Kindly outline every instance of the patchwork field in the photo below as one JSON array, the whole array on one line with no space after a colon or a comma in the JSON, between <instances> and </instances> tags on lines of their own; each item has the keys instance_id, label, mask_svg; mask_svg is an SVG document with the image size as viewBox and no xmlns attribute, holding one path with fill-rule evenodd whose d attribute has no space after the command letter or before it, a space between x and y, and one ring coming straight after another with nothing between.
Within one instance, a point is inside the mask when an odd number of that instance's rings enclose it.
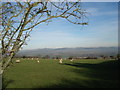
<instances>
[{"instance_id":1,"label":"patchwork field","mask_svg":"<svg viewBox=\"0 0 120 90\"><path fill-rule=\"evenodd\" d=\"M62 64L61 63L60 65L58 60L42 60L42 58L38 64L36 60L19 59L22 61L19 63L15 63L11 66L7 68L3 76L3 88L112 88L119 87L119 61L115 60L75 60L72 62L68 60L64 60Z\"/></svg>"}]
</instances>

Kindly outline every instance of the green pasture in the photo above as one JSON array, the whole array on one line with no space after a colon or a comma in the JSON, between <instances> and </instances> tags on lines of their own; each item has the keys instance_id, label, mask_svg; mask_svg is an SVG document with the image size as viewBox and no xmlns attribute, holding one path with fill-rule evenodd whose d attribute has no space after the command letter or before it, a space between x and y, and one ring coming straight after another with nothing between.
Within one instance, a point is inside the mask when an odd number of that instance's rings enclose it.
<instances>
[{"instance_id":1,"label":"green pasture","mask_svg":"<svg viewBox=\"0 0 120 90\"><path fill-rule=\"evenodd\" d=\"M32 60L23 59L22 58L20 63L15 63L7 68L3 76L3 88L114 88L119 87L119 64L120 64L118 60L79 60L75 60L72 62L68 60L63 60L63 63L61 64L60 65L58 60L47 60L41 59L39 63L38 64L36 60ZM15 58L14 61L16 60Z\"/></svg>"}]
</instances>

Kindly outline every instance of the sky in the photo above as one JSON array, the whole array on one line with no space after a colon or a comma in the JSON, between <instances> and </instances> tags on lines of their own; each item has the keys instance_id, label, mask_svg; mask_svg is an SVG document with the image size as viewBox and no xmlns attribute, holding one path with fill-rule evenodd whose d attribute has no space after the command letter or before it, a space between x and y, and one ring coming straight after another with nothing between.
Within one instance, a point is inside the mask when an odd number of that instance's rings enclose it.
<instances>
[{"instance_id":1,"label":"sky","mask_svg":"<svg viewBox=\"0 0 120 90\"><path fill-rule=\"evenodd\" d=\"M119 0L81 0L83 2L119 2ZM10 2L17 2L15 1L23 2L27 2L32 1L30 0L0 0L0 1L5 2L9 1ZM48 1L56 2L63 1L65 0L50 0ZM79 0L66 0L70 2L74 2L79 1ZM31 0L34 1L35 2L42 1L42 0ZM43 0L43 1L47 1L48 0Z\"/></svg>"},{"instance_id":2,"label":"sky","mask_svg":"<svg viewBox=\"0 0 120 90\"><path fill-rule=\"evenodd\" d=\"M111 47L118 46L118 3L116 2L82 2L82 8L86 10L88 12L87 15L87 16L89 20L88 25L84 26L77 25L70 23L64 19L58 18L52 20L52 22L47 25L44 23L41 24L34 28L34 29L31 33L30 41L26 42L29 44L23 47L24 50L29 49L48 48L63 48L70 47L68 48L81 47Z\"/></svg>"}]
</instances>

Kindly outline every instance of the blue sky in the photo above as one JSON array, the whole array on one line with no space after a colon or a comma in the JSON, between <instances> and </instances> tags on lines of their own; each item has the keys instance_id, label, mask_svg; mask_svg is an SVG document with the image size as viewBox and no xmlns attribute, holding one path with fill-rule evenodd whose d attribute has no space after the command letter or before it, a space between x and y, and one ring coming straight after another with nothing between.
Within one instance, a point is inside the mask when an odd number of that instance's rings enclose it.
<instances>
[{"instance_id":1,"label":"blue sky","mask_svg":"<svg viewBox=\"0 0 120 90\"><path fill-rule=\"evenodd\" d=\"M73 47L107 47L118 46L118 3L116 2L82 2L82 8L86 10L88 12L87 16L89 19L89 25L85 26L76 25L72 24L65 20L60 18L55 19L48 25L47 25L44 23L41 24L36 27L31 33L31 37L29 42L27 42L28 44L27 46L23 46L23 49L29 49L48 48L54 48Z\"/></svg>"}]
</instances>

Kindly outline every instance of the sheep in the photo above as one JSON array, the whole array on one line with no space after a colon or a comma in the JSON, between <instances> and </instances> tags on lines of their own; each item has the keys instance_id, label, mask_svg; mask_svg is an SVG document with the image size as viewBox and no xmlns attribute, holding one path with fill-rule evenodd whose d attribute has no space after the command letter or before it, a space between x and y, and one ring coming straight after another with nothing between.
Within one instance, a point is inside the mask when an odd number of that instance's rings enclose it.
<instances>
[{"instance_id":1,"label":"sheep","mask_svg":"<svg viewBox=\"0 0 120 90\"><path fill-rule=\"evenodd\" d=\"M20 60L16 60L16 63L20 63Z\"/></svg>"},{"instance_id":2,"label":"sheep","mask_svg":"<svg viewBox=\"0 0 120 90\"><path fill-rule=\"evenodd\" d=\"M74 59L69 60L72 62Z\"/></svg>"},{"instance_id":3,"label":"sheep","mask_svg":"<svg viewBox=\"0 0 120 90\"><path fill-rule=\"evenodd\" d=\"M37 63L39 63L39 60L37 60Z\"/></svg>"},{"instance_id":4,"label":"sheep","mask_svg":"<svg viewBox=\"0 0 120 90\"><path fill-rule=\"evenodd\" d=\"M61 64L62 63L62 59L63 58L59 59L59 63Z\"/></svg>"}]
</instances>

